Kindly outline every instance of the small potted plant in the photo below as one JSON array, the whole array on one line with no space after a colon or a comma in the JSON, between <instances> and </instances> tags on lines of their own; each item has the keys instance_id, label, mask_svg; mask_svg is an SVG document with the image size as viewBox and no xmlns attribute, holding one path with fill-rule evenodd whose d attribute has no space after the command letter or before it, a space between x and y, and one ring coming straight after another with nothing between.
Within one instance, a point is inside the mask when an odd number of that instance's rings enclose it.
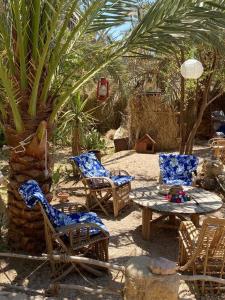
<instances>
[{"instance_id":1,"label":"small potted plant","mask_svg":"<svg viewBox=\"0 0 225 300\"><path fill-rule=\"evenodd\" d=\"M53 196L59 198L60 202L65 202L69 201L68 198L70 196L69 193L59 190L58 192L58 186L60 179L62 175L61 168L61 166L60 166L53 172L52 179L52 188Z\"/></svg>"}]
</instances>

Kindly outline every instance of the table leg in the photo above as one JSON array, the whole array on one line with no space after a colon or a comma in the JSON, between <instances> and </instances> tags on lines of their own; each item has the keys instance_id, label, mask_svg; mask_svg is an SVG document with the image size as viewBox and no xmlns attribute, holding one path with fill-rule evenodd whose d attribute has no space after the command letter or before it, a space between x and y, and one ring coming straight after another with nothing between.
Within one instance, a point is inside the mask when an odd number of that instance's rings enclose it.
<instances>
[{"instance_id":1,"label":"table leg","mask_svg":"<svg viewBox=\"0 0 225 300\"><path fill-rule=\"evenodd\" d=\"M191 220L197 228L198 226L199 228L199 215L198 214L195 214L191 215Z\"/></svg>"},{"instance_id":2,"label":"table leg","mask_svg":"<svg viewBox=\"0 0 225 300\"><path fill-rule=\"evenodd\" d=\"M169 215L169 223L173 225L177 224L176 223L176 216L174 215Z\"/></svg>"},{"instance_id":3,"label":"table leg","mask_svg":"<svg viewBox=\"0 0 225 300\"><path fill-rule=\"evenodd\" d=\"M142 236L144 240L149 240L150 238L150 222L152 219L152 213L151 209L144 207L142 209Z\"/></svg>"}]
</instances>

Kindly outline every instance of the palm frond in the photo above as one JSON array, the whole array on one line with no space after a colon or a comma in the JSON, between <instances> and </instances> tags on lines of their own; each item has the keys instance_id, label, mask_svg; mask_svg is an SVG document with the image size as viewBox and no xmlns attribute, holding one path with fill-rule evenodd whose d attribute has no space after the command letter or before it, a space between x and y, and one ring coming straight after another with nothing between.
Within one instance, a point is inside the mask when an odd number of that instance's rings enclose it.
<instances>
[{"instance_id":1,"label":"palm frond","mask_svg":"<svg viewBox=\"0 0 225 300\"><path fill-rule=\"evenodd\" d=\"M16 99L15 94L15 92L13 88L12 83L7 73L7 71L0 61L0 78L3 86L10 105L13 114L15 126L18 132L22 132L23 130L23 123L19 109Z\"/></svg>"},{"instance_id":2,"label":"palm frond","mask_svg":"<svg viewBox=\"0 0 225 300\"><path fill-rule=\"evenodd\" d=\"M179 1L175 0L159 0L152 4L140 22L134 29L126 42L127 47L131 49L142 49L151 51L168 52L174 51L174 46L181 45L186 41L192 41L196 42L203 41L206 43L213 44L216 48L224 49L223 43L221 43L221 36L217 34L221 28L225 28L224 10L215 8L211 5L210 10L209 7L210 3L202 5L199 1L192 0L188 1L180 0Z\"/></svg>"}]
</instances>

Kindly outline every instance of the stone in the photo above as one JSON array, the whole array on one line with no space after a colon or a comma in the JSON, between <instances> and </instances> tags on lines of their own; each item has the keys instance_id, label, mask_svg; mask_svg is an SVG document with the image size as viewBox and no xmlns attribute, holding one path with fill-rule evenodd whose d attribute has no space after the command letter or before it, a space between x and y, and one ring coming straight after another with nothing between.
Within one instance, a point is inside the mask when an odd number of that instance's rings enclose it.
<instances>
[{"instance_id":1,"label":"stone","mask_svg":"<svg viewBox=\"0 0 225 300\"><path fill-rule=\"evenodd\" d=\"M161 257L157 258L153 258L151 259L149 267L150 271L154 274L163 275L168 275L175 274L176 272L176 263L165 258Z\"/></svg>"},{"instance_id":2,"label":"stone","mask_svg":"<svg viewBox=\"0 0 225 300\"><path fill-rule=\"evenodd\" d=\"M126 268L125 275L124 300L178 300L178 292L180 283L180 279L178 274L166 275L158 275L151 272L149 267L152 263L152 258L145 256L137 256L139 257L134 257L128 261ZM169 266L171 267L171 263ZM159 260L162 261L162 259Z\"/></svg>"}]
</instances>

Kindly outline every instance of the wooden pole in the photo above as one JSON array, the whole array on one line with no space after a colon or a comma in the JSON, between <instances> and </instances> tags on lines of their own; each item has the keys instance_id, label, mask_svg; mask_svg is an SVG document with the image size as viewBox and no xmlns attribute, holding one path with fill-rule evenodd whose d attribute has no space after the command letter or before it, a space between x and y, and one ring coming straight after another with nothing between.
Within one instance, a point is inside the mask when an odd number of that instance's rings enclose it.
<instances>
[{"instance_id":1,"label":"wooden pole","mask_svg":"<svg viewBox=\"0 0 225 300\"><path fill-rule=\"evenodd\" d=\"M220 278L211 276L203 275L180 275L180 279L186 281L208 281L218 283L224 285L225 285L225 279Z\"/></svg>"},{"instance_id":2,"label":"wooden pole","mask_svg":"<svg viewBox=\"0 0 225 300\"><path fill-rule=\"evenodd\" d=\"M121 294L121 290L116 290L112 291L107 289L101 288L92 288L78 285L70 284L60 284L56 283L58 284L52 284L50 285L50 289L58 291L59 289L72 290L78 290L83 292L90 293L96 295L109 294L113 295L117 295L117 296Z\"/></svg>"},{"instance_id":3,"label":"wooden pole","mask_svg":"<svg viewBox=\"0 0 225 300\"><path fill-rule=\"evenodd\" d=\"M15 258L44 261L50 258L56 261L59 261L67 263L69 262L80 263L91 265L108 269L113 269L115 270L124 272L125 270L126 269L122 266L117 265L110 263L105 262L89 258L76 256L62 255L51 255L44 254L41 256L34 256L21 254L11 253L6 253L0 252L0 257Z\"/></svg>"},{"instance_id":4,"label":"wooden pole","mask_svg":"<svg viewBox=\"0 0 225 300\"><path fill-rule=\"evenodd\" d=\"M44 290L36 290L32 289L22 286L18 286L11 284L4 283L0 283L0 286L2 286L6 288L15 290L20 292L32 294L40 295L45 296L45 294Z\"/></svg>"}]
</instances>

